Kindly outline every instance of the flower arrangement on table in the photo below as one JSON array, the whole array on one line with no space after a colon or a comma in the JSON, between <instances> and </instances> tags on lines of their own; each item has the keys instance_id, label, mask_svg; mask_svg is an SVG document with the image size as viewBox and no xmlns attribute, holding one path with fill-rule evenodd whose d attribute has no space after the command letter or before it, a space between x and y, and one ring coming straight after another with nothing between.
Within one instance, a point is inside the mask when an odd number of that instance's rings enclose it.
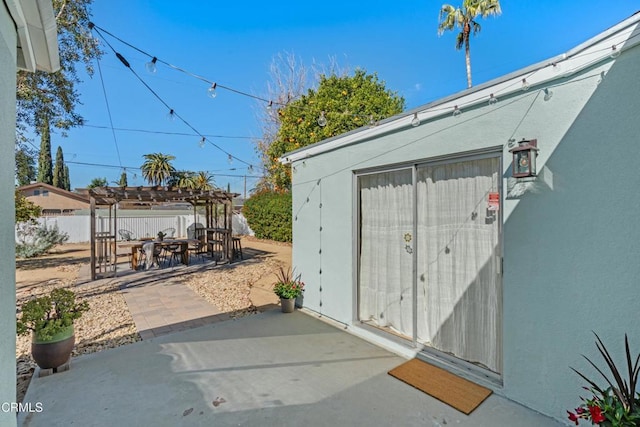
<instances>
[{"instance_id":1,"label":"flower arrangement on table","mask_svg":"<svg viewBox=\"0 0 640 427\"><path fill-rule=\"evenodd\" d=\"M608 351L598 336L594 333L597 339L596 346L608 366L613 377L613 381L587 357L583 356L600 374L607 381L608 387L602 388L593 381L575 369L570 368L589 383L590 387L583 387L592 393L592 398L586 399L581 397L583 402L574 412L568 411L568 419L578 425L581 419L588 420L595 425L617 427L625 427L640 426L640 393L635 392L640 368L640 354L636 357L634 362L630 352L627 335L625 334L626 363L628 371L628 378L623 378L618 368L615 364Z\"/></svg>"},{"instance_id":2,"label":"flower arrangement on table","mask_svg":"<svg viewBox=\"0 0 640 427\"><path fill-rule=\"evenodd\" d=\"M304 291L305 284L300 279L300 274L294 277L291 269L290 268L286 270L282 267L280 267L279 272L276 274L277 280L273 286L274 292L278 297L285 299L290 299L300 297Z\"/></svg>"}]
</instances>

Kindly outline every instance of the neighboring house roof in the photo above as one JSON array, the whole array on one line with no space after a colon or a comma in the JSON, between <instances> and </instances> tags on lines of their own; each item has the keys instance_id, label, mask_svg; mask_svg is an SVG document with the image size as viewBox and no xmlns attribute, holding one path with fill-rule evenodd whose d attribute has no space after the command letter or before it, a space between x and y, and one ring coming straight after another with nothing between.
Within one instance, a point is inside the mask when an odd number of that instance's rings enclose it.
<instances>
[{"instance_id":1,"label":"neighboring house roof","mask_svg":"<svg viewBox=\"0 0 640 427\"><path fill-rule=\"evenodd\" d=\"M4 1L15 24L18 38L17 55L17 66L21 69L33 72L37 70L52 72L59 70L60 66L57 38L57 28L51 0L6 0Z\"/></svg>"},{"instance_id":2,"label":"neighboring house roof","mask_svg":"<svg viewBox=\"0 0 640 427\"><path fill-rule=\"evenodd\" d=\"M608 59L612 51L621 52L640 43L639 30L640 12L637 12L627 19L565 53L472 88L399 114L381 121L374 127L363 127L284 154L278 161L287 164L346 146L366 141L379 136L411 127L411 122L417 117L420 122L430 121L445 115L451 115L456 108L463 110L488 102L491 97L507 96L522 90L523 80L532 88L543 89L553 81L571 76L575 73Z\"/></svg>"},{"instance_id":3,"label":"neighboring house roof","mask_svg":"<svg viewBox=\"0 0 640 427\"><path fill-rule=\"evenodd\" d=\"M17 190L23 193L36 189L44 189L68 198L83 202L88 204L90 202L88 196L86 196L59 188L49 184L43 183L35 183L23 186L17 188Z\"/></svg>"}]
</instances>

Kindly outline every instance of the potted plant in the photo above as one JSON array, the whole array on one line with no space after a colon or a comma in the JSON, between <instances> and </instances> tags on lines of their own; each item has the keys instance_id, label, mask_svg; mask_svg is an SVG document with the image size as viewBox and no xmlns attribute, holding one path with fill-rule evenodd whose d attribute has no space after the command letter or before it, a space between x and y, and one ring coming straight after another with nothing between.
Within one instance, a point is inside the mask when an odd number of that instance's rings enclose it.
<instances>
[{"instance_id":1,"label":"potted plant","mask_svg":"<svg viewBox=\"0 0 640 427\"><path fill-rule=\"evenodd\" d=\"M291 269L290 268L286 270L282 267L280 267L279 272L276 274L277 280L274 286L274 291L277 296L280 297L282 313L290 313L294 311L296 299L304 293L304 284L300 279L300 274L294 277Z\"/></svg>"},{"instance_id":2,"label":"potted plant","mask_svg":"<svg viewBox=\"0 0 640 427\"><path fill-rule=\"evenodd\" d=\"M633 358L630 351L627 335L625 334L626 368L628 377L623 377L608 351L596 333L596 346L609 368L612 378L609 377L588 358L583 356L587 361L606 381L606 385L602 387L575 369L571 368L591 386L583 388L593 393L590 398L581 398L583 403L573 411L567 411L569 420L578 425L580 419L588 420L595 425L611 427L631 427L640 425L640 392L636 393L636 389L640 367L640 354Z\"/></svg>"},{"instance_id":3,"label":"potted plant","mask_svg":"<svg viewBox=\"0 0 640 427\"><path fill-rule=\"evenodd\" d=\"M159 241L163 241L163 240L166 235L166 233L165 233L161 231L157 233L157 240Z\"/></svg>"},{"instance_id":4,"label":"potted plant","mask_svg":"<svg viewBox=\"0 0 640 427\"><path fill-rule=\"evenodd\" d=\"M40 368L44 369L57 368L66 363L69 359L75 343L74 326L74 320L80 318L89 307L87 302L77 302L74 291L66 289L56 288L48 295L29 300L22 305L21 310L22 314L17 321L17 333L22 336L32 332L32 356Z\"/></svg>"}]
</instances>

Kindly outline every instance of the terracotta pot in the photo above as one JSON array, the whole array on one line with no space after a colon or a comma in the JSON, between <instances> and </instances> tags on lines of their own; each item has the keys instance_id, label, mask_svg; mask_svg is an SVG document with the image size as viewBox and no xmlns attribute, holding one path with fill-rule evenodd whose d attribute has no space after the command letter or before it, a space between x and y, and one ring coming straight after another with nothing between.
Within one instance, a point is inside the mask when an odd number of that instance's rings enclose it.
<instances>
[{"instance_id":1,"label":"terracotta pot","mask_svg":"<svg viewBox=\"0 0 640 427\"><path fill-rule=\"evenodd\" d=\"M290 299L284 298L280 298L281 304L281 309L283 313L291 313L294 311L296 298L288 298Z\"/></svg>"},{"instance_id":2,"label":"terracotta pot","mask_svg":"<svg viewBox=\"0 0 640 427\"><path fill-rule=\"evenodd\" d=\"M75 338L73 324L54 336L49 340L43 340L38 337L37 333L33 333L31 349L33 358L39 367L43 369L56 368L60 367L68 361L71 355L75 342Z\"/></svg>"}]
</instances>

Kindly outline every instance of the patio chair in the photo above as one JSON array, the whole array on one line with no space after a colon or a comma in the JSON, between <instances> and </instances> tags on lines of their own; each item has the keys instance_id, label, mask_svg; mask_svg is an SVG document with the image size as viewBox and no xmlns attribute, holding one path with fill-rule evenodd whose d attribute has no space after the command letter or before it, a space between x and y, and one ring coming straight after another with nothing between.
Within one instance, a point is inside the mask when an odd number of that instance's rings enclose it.
<instances>
[{"instance_id":1,"label":"patio chair","mask_svg":"<svg viewBox=\"0 0 640 427\"><path fill-rule=\"evenodd\" d=\"M164 237L167 238L171 239L175 237L175 234L176 230L177 229L169 227L171 228L168 228L161 230L161 233L163 233Z\"/></svg>"},{"instance_id":2,"label":"patio chair","mask_svg":"<svg viewBox=\"0 0 640 427\"><path fill-rule=\"evenodd\" d=\"M134 233L128 230L124 229L120 229L119 228L118 233L122 241L123 240L128 241L135 240Z\"/></svg>"},{"instance_id":3,"label":"patio chair","mask_svg":"<svg viewBox=\"0 0 640 427\"><path fill-rule=\"evenodd\" d=\"M188 246L183 244L178 244L174 245L169 245L166 249L168 254L170 254L169 267L171 267L174 261L177 263L181 263Z\"/></svg>"},{"instance_id":4,"label":"patio chair","mask_svg":"<svg viewBox=\"0 0 640 427\"><path fill-rule=\"evenodd\" d=\"M204 262L204 255L208 253L206 241L206 237L204 234L200 234L197 239L199 241L196 243L188 245L189 256L200 256L202 262Z\"/></svg>"}]
</instances>

